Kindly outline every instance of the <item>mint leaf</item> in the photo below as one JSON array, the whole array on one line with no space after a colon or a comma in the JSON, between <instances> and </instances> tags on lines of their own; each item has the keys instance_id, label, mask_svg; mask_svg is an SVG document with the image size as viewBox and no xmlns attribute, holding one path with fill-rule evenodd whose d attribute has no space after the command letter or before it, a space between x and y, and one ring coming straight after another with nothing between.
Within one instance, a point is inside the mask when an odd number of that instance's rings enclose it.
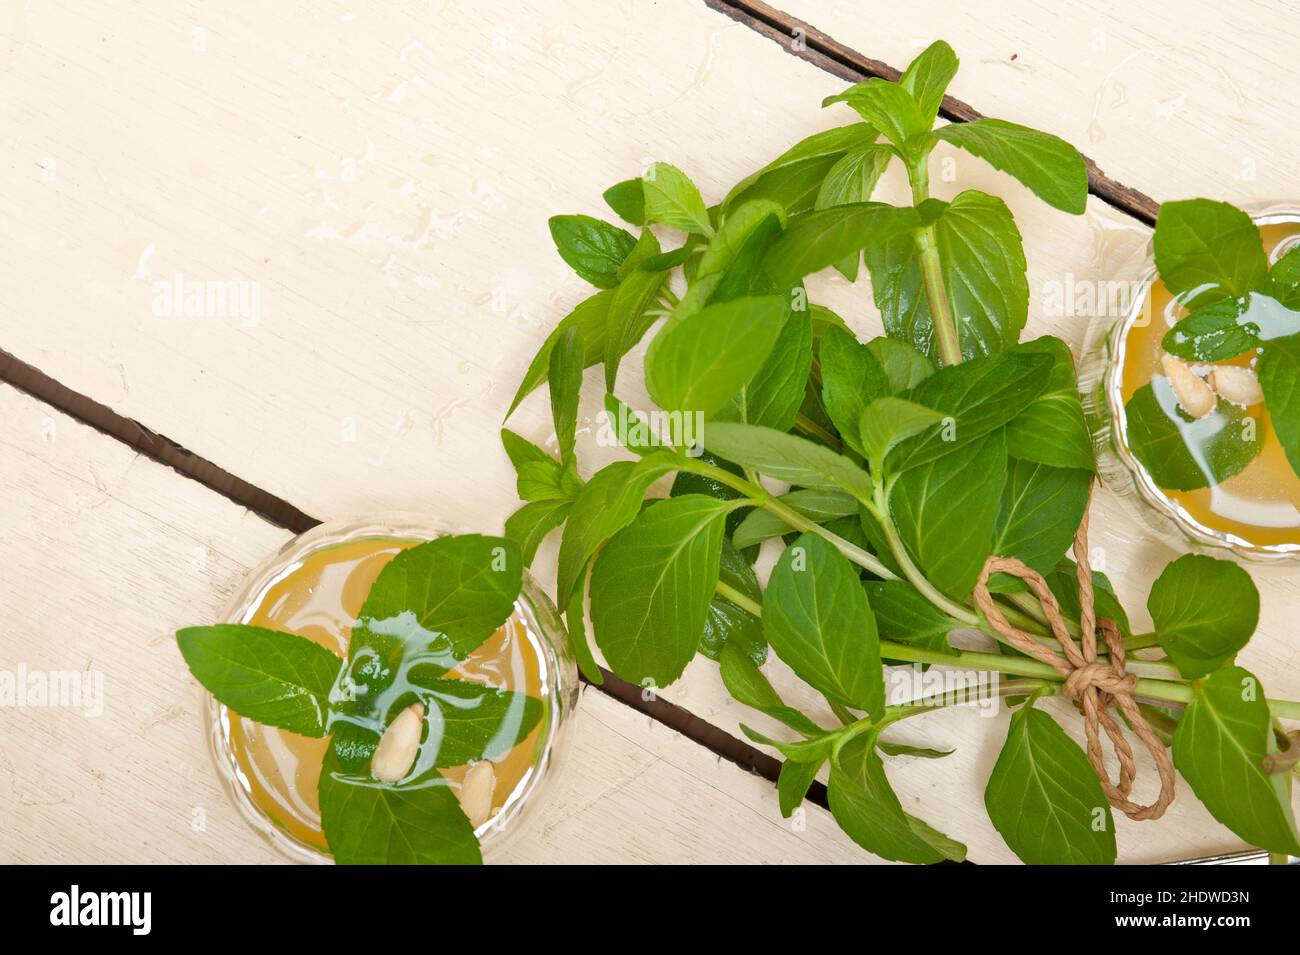
<instances>
[{"instance_id":1,"label":"mint leaf","mask_svg":"<svg viewBox=\"0 0 1300 955\"><path fill-rule=\"evenodd\" d=\"M644 225L646 221L642 181L638 178L619 182L605 191L603 197L610 208L622 219L632 225Z\"/></svg>"},{"instance_id":2,"label":"mint leaf","mask_svg":"<svg viewBox=\"0 0 1300 955\"><path fill-rule=\"evenodd\" d=\"M944 280L957 322L962 355L969 358L1000 351L1015 344L1027 318L1028 296L1025 260L1020 235L1009 209L1001 199L970 189L958 195L949 205L930 199L941 210L934 224L936 246L940 254ZM873 242L863 250L872 278L874 297L889 335L909 343L933 359L937 354L928 302L923 285L917 244L910 235L897 235L883 242Z\"/></svg>"},{"instance_id":3,"label":"mint leaf","mask_svg":"<svg viewBox=\"0 0 1300 955\"><path fill-rule=\"evenodd\" d=\"M760 199L741 204L729 213L716 233L709 241L697 265L695 276L696 280L714 273L724 272L736 259L752 235L762 227L775 227L776 232L785 226L787 215L784 207L770 200Z\"/></svg>"},{"instance_id":4,"label":"mint leaf","mask_svg":"<svg viewBox=\"0 0 1300 955\"><path fill-rule=\"evenodd\" d=\"M932 361L908 343L887 337L878 337L867 342L866 347L881 367L889 384L889 394L899 394L909 391L936 372L936 367Z\"/></svg>"},{"instance_id":5,"label":"mint leaf","mask_svg":"<svg viewBox=\"0 0 1300 955\"><path fill-rule=\"evenodd\" d=\"M1032 701L1013 714L1008 734L985 791L985 805L992 823L1012 850L1025 864L1114 864L1116 856L1114 824L1108 801L1086 756L1050 715L1033 708Z\"/></svg>"},{"instance_id":6,"label":"mint leaf","mask_svg":"<svg viewBox=\"0 0 1300 955\"><path fill-rule=\"evenodd\" d=\"M565 528L558 557L557 580L557 605L567 606L592 557L601 544L632 521L640 509L646 491L655 481L676 470L677 462L671 452L663 451L648 455L637 462L623 461L614 462L593 475L576 498Z\"/></svg>"},{"instance_id":7,"label":"mint leaf","mask_svg":"<svg viewBox=\"0 0 1300 955\"><path fill-rule=\"evenodd\" d=\"M947 649L949 634L963 628L963 624L939 610L907 581L865 581L863 585L867 592L876 621L880 638L888 641L926 646L938 649Z\"/></svg>"},{"instance_id":8,"label":"mint leaf","mask_svg":"<svg viewBox=\"0 0 1300 955\"><path fill-rule=\"evenodd\" d=\"M1174 294L1197 292L1194 301L1202 305L1218 299L1241 297L1259 286L1267 274L1268 264L1258 229L1248 214L1227 203L1201 199L1164 202L1159 209L1153 243L1158 270L1165 285Z\"/></svg>"},{"instance_id":9,"label":"mint leaf","mask_svg":"<svg viewBox=\"0 0 1300 955\"><path fill-rule=\"evenodd\" d=\"M859 202L804 214L791 220L787 228L767 252L763 264L778 284L793 282L839 262L865 248L879 248L897 242L915 245L910 233L922 224L915 209L874 202Z\"/></svg>"},{"instance_id":10,"label":"mint leaf","mask_svg":"<svg viewBox=\"0 0 1300 955\"><path fill-rule=\"evenodd\" d=\"M658 406L666 410L710 415L724 406L757 372L769 354L789 313L785 300L777 295L738 299L706 307L688 318L672 320L655 336L645 355L646 388Z\"/></svg>"},{"instance_id":11,"label":"mint leaf","mask_svg":"<svg viewBox=\"0 0 1300 955\"><path fill-rule=\"evenodd\" d=\"M614 392L619 365L623 356L635 346L659 317L650 308L657 300L666 278L665 273L649 271L635 270L622 280L608 304L603 350L605 369L606 392Z\"/></svg>"},{"instance_id":12,"label":"mint leaf","mask_svg":"<svg viewBox=\"0 0 1300 955\"><path fill-rule=\"evenodd\" d=\"M696 653L718 576L718 564L727 504L708 497L693 495L655 501L609 541L596 560L591 575L591 619L596 642L613 670L623 678L642 685L667 686L677 679Z\"/></svg>"},{"instance_id":13,"label":"mint leaf","mask_svg":"<svg viewBox=\"0 0 1300 955\"><path fill-rule=\"evenodd\" d=\"M1065 212L1082 215L1086 207L1088 180L1084 160L1075 148L1058 137L1002 120L986 118L942 127L933 132L936 137L969 152L1017 179L1047 203Z\"/></svg>"},{"instance_id":14,"label":"mint leaf","mask_svg":"<svg viewBox=\"0 0 1300 955\"><path fill-rule=\"evenodd\" d=\"M884 171L893 157L893 153L884 145L874 144L856 148L842 155L827 173L818 192L814 207L819 211L831 207L868 201Z\"/></svg>"},{"instance_id":15,"label":"mint leaf","mask_svg":"<svg viewBox=\"0 0 1300 955\"><path fill-rule=\"evenodd\" d=\"M1170 490L1189 490L1215 485L1244 470L1259 453L1260 443L1254 428L1245 428L1244 410L1226 401L1219 401L1212 412L1200 419L1187 420L1183 416L1165 376L1155 376L1151 383L1137 390L1124 408L1129 447L1159 487Z\"/></svg>"},{"instance_id":16,"label":"mint leaf","mask_svg":"<svg viewBox=\"0 0 1300 955\"><path fill-rule=\"evenodd\" d=\"M1183 359L1196 362L1213 362L1235 357L1253 349L1259 345L1259 326L1244 319L1243 309L1237 300L1228 299L1197 308L1170 328L1161 341L1165 351Z\"/></svg>"},{"instance_id":17,"label":"mint leaf","mask_svg":"<svg viewBox=\"0 0 1300 955\"><path fill-rule=\"evenodd\" d=\"M1293 470L1300 476L1300 334L1270 340L1265 344L1259 367L1259 380L1272 426Z\"/></svg>"},{"instance_id":18,"label":"mint leaf","mask_svg":"<svg viewBox=\"0 0 1300 955\"><path fill-rule=\"evenodd\" d=\"M885 473L886 455L901 442L934 426L943 420L943 414L902 398L887 396L872 401L862 413L860 421L861 447L867 458L873 473L880 477Z\"/></svg>"},{"instance_id":19,"label":"mint leaf","mask_svg":"<svg viewBox=\"0 0 1300 955\"><path fill-rule=\"evenodd\" d=\"M643 228L632 249L619 267L616 278L619 282L634 270L663 271L659 266L664 259L658 239L649 228ZM674 256L683 250L674 250L669 256ZM669 264L666 268L672 268Z\"/></svg>"},{"instance_id":20,"label":"mint leaf","mask_svg":"<svg viewBox=\"0 0 1300 955\"><path fill-rule=\"evenodd\" d=\"M815 522L822 523L838 518L857 514L859 505L857 499L843 491L813 488L800 488L779 497L780 502ZM743 549L773 537L780 536L792 530L781 518L765 510L755 507L735 529L733 540L736 547Z\"/></svg>"},{"instance_id":21,"label":"mint leaf","mask_svg":"<svg viewBox=\"0 0 1300 955\"><path fill-rule=\"evenodd\" d=\"M596 660L587 639L585 627L585 611L587 576L584 568L583 575L575 587L572 598L567 608L566 619L570 646L581 673L591 684L599 686L604 684L604 674Z\"/></svg>"},{"instance_id":22,"label":"mint leaf","mask_svg":"<svg viewBox=\"0 0 1300 955\"><path fill-rule=\"evenodd\" d=\"M502 429L501 434L502 443L517 473L517 493L522 501L543 501L555 499L567 499L568 494L563 485L563 469L561 464L542 449L508 429Z\"/></svg>"},{"instance_id":23,"label":"mint leaf","mask_svg":"<svg viewBox=\"0 0 1300 955\"><path fill-rule=\"evenodd\" d=\"M1173 737L1174 764L1212 815L1246 842L1272 852L1300 855L1287 774L1269 774L1264 763L1273 750L1271 717L1262 686L1250 672L1235 666L1222 669L1193 684L1193 701L1188 704Z\"/></svg>"},{"instance_id":24,"label":"mint leaf","mask_svg":"<svg viewBox=\"0 0 1300 955\"><path fill-rule=\"evenodd\" d=\"M1233 562L1189 553L1170 563L1153 584L1147 602L1159 643L1184 677L1191 679L1208 675L1230 661L1247 644L1257 625L1259 613L1259 594L1249 574Z\"/></svg>"},{"instance_id":25,"label":"mint leaf","mask_svg":"<svg viewBox=\"0 0 1300 955\"><path fill-rule=\"evenodd\" d=\"M790 311L770 352L760 368L717 417L724 419L736 420L784 431L792 426L805 395L805 389L812 366L812 323L810 310Z\"/></svg>"},{"instance_id":26,"label":"mint leaf","mask_svg":"<svg viewBox=\"0 0 1300 955\"><path fill-rule=\"evenodd\" d=\"M726 647L731 646L755 665L761 665L767 657L767 645L759 618L716 593L710 601L698 650L711 659L720 660ZM728 585L756 603L761 603L762 594L754 569L736 547L724 537L721 545L719 565L719 581Z\"/></svg>"},{"instance_id":27,"label":"mint leaf","mask_svg":"<svg viewBox=\"0 0 1300 955\"><path fill-rule=\"evenodd\" d=\"M614 287L618 281L620 267L637 240L625 230L589 216L581 215L553 216L548 222L552 238L561 257L584 279L599 288L606 289Z\"/></svg>"},{"instance_id":28,"label":"mint leaf","mask_svg":"<svg viewBox=\"0 0 1300 955\"><path fill-rule=\"evenodd\" d=\"M610 307L615 291L602 291L582 302L560 322L547 338L528 368L506 414L507 419L527 395L546 380L549 372L550 354L556 343L568 328L577 326L584 345L584 365L590 366L602 360L604 356L606 329Z\"/></svg>"},{"instance_id":29,"label":"mint leaf","mask_svg":"<svg viewBox=\"0 0 1300 955\"><path fill-rule=\"evenodd\" d=\"M418 664L408 672L408 678L427 711L427 731L417 759L417 766L451 767L464 765L480 759L494 759L507 753L532 732L541 719L543 708L541 701L524 693L501 690L469 680L442 678Z\"/></svg>"},{"instance_id":30,"label":"mint leaf","mask_svg":"<svg viewBox=\"0 0 1300 955\"><path fill-rule=\"evenodd\" d=\"M550 532L565 522L572 506L571 501L564 499L536 500L525 504L505 520L505 535L519 546L524 566L531 566L541 542Z\"/></svg>"},{"instance_id":31,"label":"mint leaf","mask_svg":"<svg viewBox=\"0 0 1300 955\"><path fill-rule=\"evenodd\" d=\"M338 655L304 637L259 627L235 624L220 624L213 626L182 629L176 633L179 649L195 678L221 703L247 719L309 737L324 737L329 722L331 691L343 665Z\"/></svg>"},{"instance_id":32,"label":"mint leaf","mask_svg":"<svg viewBox=\"0 0 1300 955\"><path fill-rule=\"evenodd\" d=\"M940 108L945 91L957 72L959 61L951 46L944 41L940 40L934 42L911 62L898 81L899 86L911 94L916 103L922 119L932 125Z\"/></svg>"},{"instance_id":33,"label":"mint leaf","mask_svg":"<svg viewBox=\"0 0 1300 955\"><path fill-rule=\"evenodd\" d=\"M721 678L731 696L744 705L756 709L787 725L805 736L821 735L825 731L802 712L786 704L754 662L739 647L725 646L719 658Z\"/></svg>"},{"instance_id":34,"label":"mint leaf","mask_svg":"<svg viewBox=\"0 0 1300 955\"><path fill-rule=\"evenodd\" d=\"M1266 286L1266 291L1285 307L1293 311L1300 310L1300 245L1292 247L1277 260L1270 269Z\"/></svg>"},{"instance_id":35,"label":"mint leaf","mask_svg":"<svg viewBox=\"0 0 1300 955\"><path fill-rule=\"evenodd\" d=\"M563 463L571 463L574 459L575 435L580 394L585 364L584 346L577 327L569 327L559 338L551 351L548 374L553 422Z\"/></svg>"},{"instance_id":36,"label":"mint leaf","mask_svg":"<svg viewBox=\"0 0 1300 955\"><path fill-rule=\"evenodd\" d=\"M1034 340L1018 344L1009 351L1021 354L1044 354L1053 359L1047 383L1043 391L1007 424L1008 451L1014 457L1057 467L1093 470L1095 466L1091 439L1081 406L1072 356L1064 342L1052 336L1044 336Z\"/></svg>"},{"instance_id":37,"label":"mint leaf","mask_svg":"<svg viewBox=\"0 0 1300 955\"><path fill-rule=\"evenodd\" d=\"M700 194L693 182L679 169L667 163L659 162L652 165L641 181L644 195L644 212L647 223L658 223L685 231L711 237L714 231Z\"/></svg>"},{"instance_id":38,"label":"mint leaf","mask_svg":"<svg viewBox=\"0 0 1300 955\"><path fill-rule=\"evenodd\" d=\"M783 818L789 818L802 803L825 760L803 762L787 759L782 763L777 782L779 805Z\"/></svg>"},{"instance_id":39,"label":"mint leaf","mask_svg":"<svg viewBox=\"0 0 1300 955\"><path fill-rule=\"evenodd\" d=\"M846 329L831 326L823 335L819 355L822 383L822 395L826 410L844 442L862 454L860 424L865 408L872 400L890 394L891 382L868 346L861 343Z\"/></svg>"},{"instance_id":40,"label":"mint leaf","mask_svg":"<svg viewBox=\"0 0 1300 955\"><path fill-rule=\"evenodd\" d=\"M347 773L335 752L327 752L318 787L322 829L337 864L481 864L482 858L473 827L447 783L435 770L430 770L423 779L399 788Z\"/></svg>"},{"instance_id":41,"label":"mint leaf","mask_svg":"<svg viewBox=\"0 0 1300 955\"><path fill-rule=\"evenodd\" d=\"M1072 544L1087 506L1092 476L1090 471L1073 468L1059 468L1012 458L1009 463L1007 481L1003 488L1001 509L996 523L991 554L1017 557L1043 575L1055 567Z\"/></svg>"},{"instance_id":42,"label":"mint leaf","mask_svg":"<svg viewBox=\"0 0 1300 955\"><path fill-rule=\"evenodd\" d=\"M900 473L893 486L888 504L900 538L929 580L943 592L960 600L969 594L992 548L993 533L1000 510L1008 466L1003 432L999 431L960 446L948 454Z\"/></svg>"},{"instance_id":43,"label":"mint leaf","mask_svg":"<svg viewBox=\"0 0 1300 955\"><path fill-rule=\"evenodd\" d=\"M811 209L828 171L846 153L853 149L872 144L879 135L875 129L863 123L856 123L813 134L800 142L768 164L733 187L726 196L721 207L724 214L741 203L757 199L769 199L784 207L791 216Z\"/></svg>"},{"instance_id":44,"label":"mint leaf","mask_svg":"<svg viewBox=\"0 0 1300 955\"><path fill-rule=\"evenodd\" d=\"M785 549L772 572L767 589L763 617L764 632L775 653L806 682L837 702L880 715L884 706L884 685L874 618L855 569L837 549L818 535L806 533Z\"/></svg>"},{"instance_id":45,"label":"mint leaf","mask_svg":"<svg viewBox=\"0 0 1300 955\"><path fill-rule=\"evenodd\" d=\"M710 451L741 466L753 468L760 473L804 487L844 490L860 498L871 496L873 488L870 476L853 462L825 447L795 436L767 428L737 423L715 422L706 427L705 444Z\"/></svg>"},{"instance_id":46,"label":"mint leaf","mask_svg":"<svg viewBox=\"0 0 1300 955\"><path fill-rule=\"evenodd\" d=\"M840 94L824 98L822 107L842 102L852 107L870 125L878 129L894 144L901 147L912 137L929 132L930 126L913 96L899 85L879 78L872 78L854 85Z\"/></svg>"},{"instance_id":47,"label":"mint leaf","mask_svg":"<svg viewBox=\"0 0 1300 955\"><path fill-rule=\"evenodd\" d=\"M850 741L841 752L839 764L832 762L829 786L829 804L836 822L859 846L885 859L916 864L930 864L945 861L962 861L966 856L965 846L935 830L926 823L904 811L886 776L882 759L875 750L874 739L868 735Z\"/></svg>"}]
</instances>

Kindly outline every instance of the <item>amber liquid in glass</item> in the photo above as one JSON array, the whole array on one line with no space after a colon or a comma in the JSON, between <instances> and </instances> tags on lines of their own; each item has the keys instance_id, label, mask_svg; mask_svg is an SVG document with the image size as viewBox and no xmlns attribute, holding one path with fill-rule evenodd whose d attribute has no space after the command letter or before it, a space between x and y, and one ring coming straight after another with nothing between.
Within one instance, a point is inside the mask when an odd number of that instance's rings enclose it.
<instances>
[{"instance_id":1,"label":"amber liquid in glass","mask_svg":"<svg viewBox=\"0 0 1300 955\"><path fill-rule=\"evenodd\" d=\"M1300 544L1300 483L1276 437L1263 402L1245 410L1254 421L1261 446L1259 455L1242 471L1214 486L1187 491L1162 489L1169 498L1183 507L1193 519L1206 528L1235 536L1256 545ZM1162 340L1174 320L1187 315L1163 284L1156 281L1150 291L1150 321L1138 320L1127 333L1121 392L1126 404L1137 390L1163 375L1161 368ZM1300 331L1298 316L1269 300L1253 297L1251 307L1243 319L1259 324L1262 339ZM1261 227L1265 248L1272 252L1283 242L1300 232L1300 225L1292 223ZM1259 353L1252 351L1220 364L1233 364L1257 369ZM1188 428L1180 427L1186 441L1195 442Z\"/></svg>"},{"instance_id":2,"label":"amber liquid in glass","mask_svg":"<svg viewBox=\"0 0 1300 955\"><path fill-rule=\"evenodd\" d=\"M244 623L298 634L346 657L351 628L379 572L398 552L421 542L374 536L329 546L309 554L263 590L243 618ZM328 852L320 824L317 784L329 740L304 737L229 713L231 749L240 768L241 782L257 806L282 829L301 842ZM524 623L514 616L467 659L445 675L449 678L460 678L540 698L547 706L540 651ZM527 737L505 754L494 759L493 815L498 812L527 781L539 758L549 717L545 716ZM458 794L468 766L439 769Z\"/></svg>"}]
</instances>

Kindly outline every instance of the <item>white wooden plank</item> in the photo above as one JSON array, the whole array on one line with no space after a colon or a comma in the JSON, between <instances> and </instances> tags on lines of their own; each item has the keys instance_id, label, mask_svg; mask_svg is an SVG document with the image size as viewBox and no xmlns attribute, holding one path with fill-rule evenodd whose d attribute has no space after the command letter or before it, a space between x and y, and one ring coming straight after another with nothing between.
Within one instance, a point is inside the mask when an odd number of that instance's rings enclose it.
<instances>
[{"instance_id":1,"label":"white wooden plank","mask_svg":"<svg viewBox=\"0 0 1300 955\"><path fill-rule=\"evenodd\" d=\"M1206 0L1145 4L1113 0L1067 0L1052 3L1018 0L979 5L950 0L901 5L857 0L784 0L772 4L864 54L900 69L933 39L948 39L963 60L950 93L983 113L1045 129L1065 138L1092 157L1108 175L1160 201L1202 195L1235 201L1289 199L1295 195L1294 158L1300 146L1291 94L1294 74L1294 4L1249 0L1226 6Z\"/></svg>"},{"instance_id":2,"label":"white wooden plank","mask_svg":"<svg viewBox=\"0 0 1300 955\"><path fill-rule=\"evenodd\" d=\"M0 184L13 240L0 243L0 344L70 385L152 426L224 467L323 518L394 507L451 513L467 527L495 530L515 504L512 475L494 434L518 378L545 333L586 291L554 254L543 223L555 211L602 212L597 193L654 157L674 161L696 178L708 199L796 139L848 119L816 105L843 84L699 4L588 4L574 23L554 24L539 2L472 10L455 5L351 18L301 0L245 15L180 5L123 19L110 4L87 11L45 5L21 15L0 122L20 173ZM1081 321L1043 315L1049 283L1094 269L1097 239L1124 219L1095 201L1084 219L1047 210L1013 182L957 154L956 181L935 183L944 197L970 186L1006 195L1025 237L1030 266L1031 334L1056 333L1078 346ZM959 748L949 760L900 767L898 788L914 810L968 843L975 860L1009 859L982 811L982 787L1003 732L968 712L925 717L937 740ZM261 296L259 321L154 315L153 284L181 274L196 279L255 281ZM1148 582L1173 551L1135 527L1131 515L1103 495L1093 525L1125 592L1140 608ZM1129 859L1159 859L1234 844L1224 830L1180 805L1181 815L1120 840ZM702 659L664 695L734 733L741 716ZM1298 598L1284 571L1265 574L1264 665L1293 661L1281 623ZM864 335L880 333L867 291L830 276L813 284L814 298L840 310ZM550 435L544 402L527 402L512 426L536 441ZM587 472L613 454L586 438L582 448ZM778 687L796 701L818 708L796 681L777 676ZM639 358L633 355L621 390L639 398ZM883 194L902 199L896 178Z\"/></svg>"},{"instance_id":3,"label":"white wooden plank","mask_svg":"<svg viewBox=\"0 0 1300 955\"><path fill-rule=\"evenodd\" d=\"M0 476L9 506L0 511L0 606L0 668L8 675L62 672L99 674L103 695L81 707L0 706L0 863L276 862L281 857L247 827L219 787L202 732L201 694L176 650L172 631L178 626L212 619L245 572L290 536L202 487L9 388L0 385ZM525 830L499 853L502 862L799 863L865 861L823 810L810 806L800 831L780 820L773 786L597 691L582 696L568 756Z\"/></svg>"}]
</instances>

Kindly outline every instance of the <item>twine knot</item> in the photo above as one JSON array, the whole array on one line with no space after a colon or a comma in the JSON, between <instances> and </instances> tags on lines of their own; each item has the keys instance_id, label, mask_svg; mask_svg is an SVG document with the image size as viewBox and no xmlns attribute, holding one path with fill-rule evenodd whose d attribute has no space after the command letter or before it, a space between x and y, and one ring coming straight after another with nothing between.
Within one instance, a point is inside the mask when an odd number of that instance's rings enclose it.
<instances>
[{"instance_id":1,"label":"twine knot","mask_svg":"<svg viewBox=\"0 0 1300 955\"><path fill-rule=\"evenodd\" d=\"M1083 715L1087 741L1086 754L1111 805L1135 820L1159 819L1175 798L1175 773L1169 753L1141 712L1132 695L1139 681L1126 671L1123 637L1114 621L1096 618L1092 573L1088 552L1088 512L1086 508L1073 545L1078 580L1080 613L1078 642L1072 637L1059 604L1042 575L1016 558L992 556L986 561L974 591L974 602L993 628L1015 648L1052 667L1064 678L1064 692ZM1018 629L1007 620L988 589L989 576L1002 571L1023 581L1038 601L1062 652L1058 653L1031 634ZM1137 804L1128 797L1137 772L1131 747L1112 711L1118 709L1152 756L1160 779L1160 793L1150 805ZM1103 729L1119 763L1118 781L1112 782L1104 762L1101 739ZM1098 631L1106 645L1107 659L1098 659Z\"/></svg>"}]
</instances>

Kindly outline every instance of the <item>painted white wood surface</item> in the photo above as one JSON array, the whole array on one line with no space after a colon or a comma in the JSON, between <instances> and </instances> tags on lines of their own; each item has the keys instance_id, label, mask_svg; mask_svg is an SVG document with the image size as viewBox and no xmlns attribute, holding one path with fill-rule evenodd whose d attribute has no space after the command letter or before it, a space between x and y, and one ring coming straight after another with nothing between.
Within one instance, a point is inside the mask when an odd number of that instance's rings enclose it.
<instances>
[{"instance_id":1,"label":"painted white wood surface","mask_svg":"<svg viewBox=\"0 0 1300 955\"><path fill-rule=\"evenodd\" d=\"M282 858L246 825L219 787L202 731L201 692L186 670L171 633L178 624L212 620L244 574L290 536L221 497L6 386L0 390L0 484L7 489L0 534L0 616L0 669L10 674L64 672L99 674L103 693L100 706L0 706L0 863L275 862ZM810 805L800 830L780 818L772 786L599 692L586 691L580 700L567 757L526 826L495 858L503 862L802 863L866 861L824 811Z\"/></svg>"},{"instance_id":2,"label":"painted white wood surface","mask_svg":"<svg viewBox=\"0 0 1300 955\"><path fill-rule=\"evenodd\" d=\"M37 5L7 14L0 130L13 171L0 182L0 345L69 384L321 518L392 508L449 512L466 527L494 531L516 504L511 470L494 436L516 382L547 330L587 292L554 253L544 222L554 212L605 213L598 193L655 158L675 162L693 176L709 199L797 138L852 118L817 105L844 84L695 1L584 4L581 16L561 16L547 3L437 4L378 14L299 0L275 5L164 4L126 16L114 5ZM958 748L948 760L900 762L894 779L909 808L968 843L976 861L1011 860L981 808L983 783L1001 742L1003 724L960 712L931 715L899 732ZM1096 273L1103 237L1125 227L1125 218L1097 201L1081 219L1048 210L1012 181L962 154L947 153L956 181L935 183L945 197L970 186L1005 195L1025 235L1032 300L1029 334L1052 332L1079 346L1081 320L1043 315L1051 282ZM1149 580L1175 551L1142 531L1120 504L1104 494L1096 505L1094 536L1131 607L1141 607ZM1154 861L1236 846L1233 837L1185 799L1164 822L1120 833L1124 859ZM1251 660L1277 696L1298 692L1295 651L1282 625L1299 604L1292 573L1263 572L1265 619ZM159 314L154 293L180 275L192 281L249 281L261 296L255 318ZM712 663L701 659L664 695L723 728L769 724L726 698ZM841 311L864 336L880 332L868 291L831 276L812 283L814 298ZM1078 93L1044 79L1021 87L1024 109L1051 109ZM527 402L510 425L538 442L551 435L543 400ZM985 111L1057 128L958 86L954 91ZM819 706L774 660L774 680L793 702ZM968 10L942 30L954 38L981 34ZM613 456L580 437L586 472ZM627 398L640 397L639 356L625 363ZM912 35L890 26L875 38L897 46ZM553 546L539 557L540 578L548 581ZM584 421L598 408L595 372ZM884 197L902 198L895 178L883 186Z\"/></svg>"}]
</instances>

